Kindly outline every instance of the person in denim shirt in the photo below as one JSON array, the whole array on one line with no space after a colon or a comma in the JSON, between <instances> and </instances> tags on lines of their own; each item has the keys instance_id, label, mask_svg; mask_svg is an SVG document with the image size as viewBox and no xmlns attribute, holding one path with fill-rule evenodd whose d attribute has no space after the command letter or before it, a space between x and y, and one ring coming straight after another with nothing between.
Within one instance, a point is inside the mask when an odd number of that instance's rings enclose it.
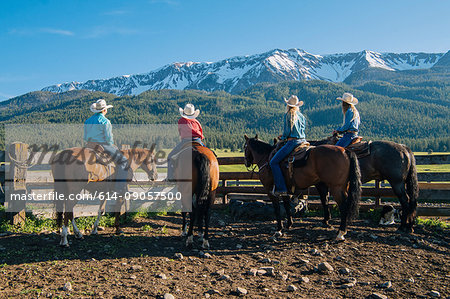
<instances>
[{"instance_id":1,"label":"person in denim shirt","mask_svg":"<svg viewBox=\"0 0 450 299\"><path fill-rule=\"evenodd\" d=\"M360 122L360 118L359 113L355 107L358 102L358 99L354 97L351 93L344 93L342 97L339 97L336 99L342 101L342 109L344 116L344 124L339 128L333 131L333 135L336 133L343 133L343 137L335 144L338 146L346 147L351 144L352 140L356 138L358 135L359 126Z\"/></svg>"},{"instance_id":2,"label":"person in denim shirt","mask_svg":"<svg viewBox=\"0 0 450 299\"><path fill-rule=\"evenodd\" d=\"M278 138L283 141L287 141L285 145L281 147L275 155L271 159L269 164L272 170L274 181L274 188L272 192L275 196L287 195L287 188L279 163L285 158L298 146L304 142L306 142L304 133L305 129L306 119L299 111L299 107L303 105L303 101L299 101L298 96L292 95L288 100L284 99L287 105L287 111L284 117L284 125L283 134Z\"/></svg>"},{"instance_id":3,"label":"person in denim shirt","mask_svg":"<svg viewBox=\"0 0 450 299\"><path fill-rule=\"evenodd\" d=\"M115 191L122 195L127 191L128 161L114 144L112 130L112 126L109 120L105 116L109 108L114 107L111 105L107 105L105 99L99 99L89 107L94 114L84 122L84 142L92 142L100 144L104 149L104 150L116 164Z\"/></svg>"}]
</instances>

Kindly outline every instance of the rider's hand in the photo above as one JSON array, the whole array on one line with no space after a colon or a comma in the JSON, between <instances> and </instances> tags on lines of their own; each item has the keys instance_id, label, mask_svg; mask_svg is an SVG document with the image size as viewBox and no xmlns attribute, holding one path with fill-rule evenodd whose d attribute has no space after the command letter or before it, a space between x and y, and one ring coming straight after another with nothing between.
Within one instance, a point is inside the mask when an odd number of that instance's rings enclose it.
<instances>
[{"instance_id":1,"label":"rider's hand","mask_svg":"<svg viewBox=\"0 0 450 299\"><path fill-rule=\"evenodd\" d=\"M281 140L282 135L280 135L277 137L279 141L280 140Z\"/></svg>"}]
</instances>

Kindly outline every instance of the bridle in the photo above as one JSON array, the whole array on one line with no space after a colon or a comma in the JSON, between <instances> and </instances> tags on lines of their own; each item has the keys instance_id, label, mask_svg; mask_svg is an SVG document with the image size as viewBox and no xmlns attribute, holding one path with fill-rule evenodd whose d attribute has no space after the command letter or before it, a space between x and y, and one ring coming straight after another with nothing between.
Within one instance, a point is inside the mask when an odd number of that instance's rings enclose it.
<instances>
[{"instance_id":1,"label":"bridle","mask_svg":"<svg viewBox=\"0 0 450 299\"><path fill-rule=\"evenodd\" d=\"M248 161L245 153L246 153L247 148L248 146L248 142L246 142L244 146L244 163L246 168L248 172L251 172L251 177L252 179L255 172L256 167L260 168L259 169L259 171L268 165L268 162L265 163L261 166L259 166L259 164L262 160L264 158L261 158L258 162L254 163L252 160L249 164L251 165L247 168L248 163L247 163ZM252 165L254 165L253 168L251 166Z\"/></svg>"}]
</instances>

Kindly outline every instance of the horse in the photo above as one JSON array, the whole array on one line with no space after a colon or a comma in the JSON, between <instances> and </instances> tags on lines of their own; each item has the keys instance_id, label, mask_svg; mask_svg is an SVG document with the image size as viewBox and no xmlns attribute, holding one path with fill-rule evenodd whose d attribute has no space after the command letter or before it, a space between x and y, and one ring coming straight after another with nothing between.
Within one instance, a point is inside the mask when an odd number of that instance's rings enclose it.
<instances>
[{"instance_id":1,"label":"horse","mask_svg":"<svg viewBox=\"0 0 450 299\"><path fill-rule=\"evenodd\" d=\"M193 228L196 220L201 233L203 230L203 222L205 226L202 243L202 248L210 248L209 240L210 207L214 201L219 179L219 165L215 154L208 148L197 143L193 142L185 147L177 154L177 158L173 159L174 171L174 179L179 182L178 187L182 195L182 202L183 206L182 217L182 236L187 236L186 245L189 248L193 246ZM190 210L191 207L189 227L187 232L186 210ZM184 163L192 163L188 166ZM192 181L187 183L185 181Z\"/></svg>"},{"instance_id":2,"label":"horse","mask_svg":"<svg viewBox=\"0 0 450 299\"><path fill-rule=\"evenodd\" d=\"M361 193L361 180L358 161L354 153L341 147L329 145L311 147L308 160L304 166L299 168L294 168L293 173L292 180L288 179L287 184L288 190L294 189L304 189L312 185L322 185L328 188L339 206L341 218L340 226L336 240L343 241L347 232L347 226L358 213ZM244 161L246 167L250 167L255 163L259 168L259 178L273 204L274 209L277 222L277 231L273 237L282 236L282 230L283 226L281 222L279 198L273 195L271 191L274 184L273 178L269 164L269 157L275 147L258 139L257 135L253 139L244 134L245 140L244 150L245 154ZM293 225L292 217L289 206L289 196L284 196L283 201L288 220L287 227L289 228ZM284 177L288 178L286 167L282 167Z\"/></svg>"},{"instance_id":3,"label":"horse","mask_svg":"<svg viewBox=\"0 0 450 299\"><path fill-rule=\"evenodd\" d=\"M372 180L387 180L390 184L394 193L398 198L402 208L401 223L398 230L408 233L412 233L416 215L417 201L419 190L415 158L413 153L410 148L404 145L389 141L374 141L369 144L371 154L358 158L361 171L361 182L365 183ZM322 204L324 208L324 224L327 225L330 218L330 214L327 196L328 189L320 188L319 192ZM339 137L336 134L323 140L310 143L315 145L328 144L335 144Z\"/></svg>"},{"instance_id":4,"label":"horse","mask_svg":"<svg viewBox=\"0 0 450 299\"><path fill-rule=\"evenodd\" d=\"M101 201L97 219L91 234L96 234L99 220L105 206L106 200L116 199L115 223L116 235L121 233L119 225L121 213L120 209L122 206L124 198L114 195L111 191L114 184L114 169L109 165L98 162L96 154L92 149L76 147L64 150L54 156L50 162L55 183L55 193L64 195L64 200L55 200L57 227L61 228L61 237L60 246L70 247L67 239L68 231L68 222L71 220L75 237L82 240L83 236L77 227L74 218L73 210L78 200L70 199L76 195L81 194L82 190L88 191L92 194L97 194ZM157 180L156 160L153 149L134 148L120 151L128 159L129 172L127 182L131 181L134 171L140 167L146 172L150 180Z\"/></svg>"}]
</instances>

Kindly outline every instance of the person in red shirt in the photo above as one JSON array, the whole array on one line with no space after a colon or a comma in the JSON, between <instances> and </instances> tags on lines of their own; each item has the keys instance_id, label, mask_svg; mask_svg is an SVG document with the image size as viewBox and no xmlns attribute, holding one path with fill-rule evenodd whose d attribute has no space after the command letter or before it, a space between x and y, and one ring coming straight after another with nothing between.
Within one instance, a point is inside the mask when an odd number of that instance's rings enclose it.
<instances>
[{"instance_id":1,"label":"person in red shirt","mask_svg":"<svg viewBox=\"0 0 450 299\"><path fill-rule=\"evenodd\" d=\"M173 166L171 162L171 158L182 149L185 144L189 142L196 142L203 146L204 146L202 140L204 139L203 130L200 122L196 119L200 113L199 109L195 109L194 104L187 103L184 109L179 107L179 111L182 117L178 121L178 129L180 136L181 140L169 154L167 159L168 163L168 167L167 178L169 180L173 179Z\"/></svg>"}]
</instances>

